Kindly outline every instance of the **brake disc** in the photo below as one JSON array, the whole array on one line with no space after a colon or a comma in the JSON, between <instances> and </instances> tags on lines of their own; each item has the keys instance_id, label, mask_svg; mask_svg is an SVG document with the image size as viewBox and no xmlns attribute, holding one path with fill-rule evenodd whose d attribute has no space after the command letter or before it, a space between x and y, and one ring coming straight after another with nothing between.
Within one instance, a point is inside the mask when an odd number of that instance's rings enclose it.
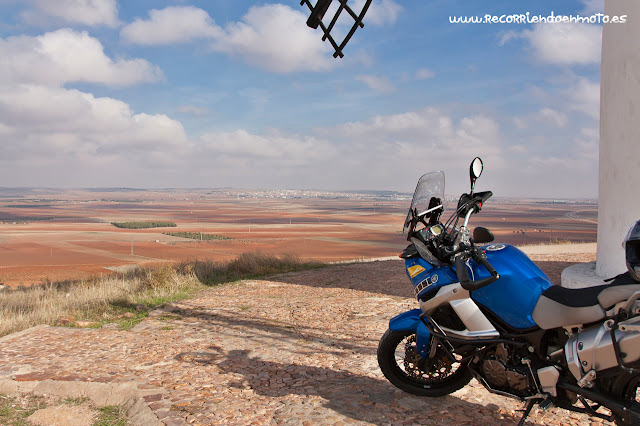
<instances>
[{"instance_id":1,"label":"brake disc","mask_svg":"<svg viewBox=\"0 0 640 426\"><path fill-rule=\"evenodd\" d=\"M424 359L419 355L415 343L416 339L415 335L411 335L405 342L405 353L403 363L405 371L407 374L415 378L431 380L437 380L448 376L452 370L452 360L440 349L437 350L435 356L430 359Z\"/></svg>"}]
</instances>

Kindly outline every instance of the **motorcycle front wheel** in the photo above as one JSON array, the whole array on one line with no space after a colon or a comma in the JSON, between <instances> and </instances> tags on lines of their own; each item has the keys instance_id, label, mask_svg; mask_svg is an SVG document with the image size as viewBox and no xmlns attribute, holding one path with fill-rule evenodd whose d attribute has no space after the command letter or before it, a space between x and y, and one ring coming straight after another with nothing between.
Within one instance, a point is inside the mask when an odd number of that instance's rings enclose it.
<instances>
[{"instance_id":1,"label":"motorcycle front wheel","mask_svg":"<svg viewBox=\"0 0 640 426\"><path fill-rule=\"evenodd\" d=\"M447 395L460 389L470 382L472 374L467 366L452 360L439 345L432 358L422 359L417 350L415 333L411 331L395 331L388 329L380 340L377 353L378 363L383 374L393 385L406 392L420 396L435 397ZM437 344L432 337L430 345Z\"/></svg>"}]
</instances>

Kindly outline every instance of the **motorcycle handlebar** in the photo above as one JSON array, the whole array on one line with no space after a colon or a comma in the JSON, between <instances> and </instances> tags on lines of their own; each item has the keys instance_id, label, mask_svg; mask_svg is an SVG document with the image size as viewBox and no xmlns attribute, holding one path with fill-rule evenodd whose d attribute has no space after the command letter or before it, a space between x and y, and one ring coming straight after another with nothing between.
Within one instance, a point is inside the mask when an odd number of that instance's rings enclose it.
<instances>
[{"instance_id":1,"label":"motorcycle handlebar","mask_svg":"<svg viewBox=\"0 0 640 426\"><path fill-rule=\"evenodd\" d=\"M420 219L427 214L437 210L443 208L443 205L441 204L434 207L428 209L422 212L417 214L418 219Z\"/></svg>"},{"instance_id":2,"label":"motorcycle handlebar","mask_svg":"<svg viewBox=\"0 0 640 426\"><path fill-rule=\"evenodd\" d=\"M463 256L456 256L454 263L457 276L463 289L470 291L478 290L494 282L500 278L499 274L497 272L488 261L483 253L478 253L472 252L472 257L475 261L484 266L491 275L491 277L479 280L470 280L466 265L462 259Z\"/></svg>"},{"instance_id":3,"label":"motorcycle handlebar","mask_svg":"<svg viewBox=\"0 0 640 426\"><path fill-rule=\"evenodd\" d=\"M488 261L485 254L484 253L480 253L475 259L477 261L485 267L489 273L493 276L498 276L497 272Z\"/></svg>"}]
</instances>

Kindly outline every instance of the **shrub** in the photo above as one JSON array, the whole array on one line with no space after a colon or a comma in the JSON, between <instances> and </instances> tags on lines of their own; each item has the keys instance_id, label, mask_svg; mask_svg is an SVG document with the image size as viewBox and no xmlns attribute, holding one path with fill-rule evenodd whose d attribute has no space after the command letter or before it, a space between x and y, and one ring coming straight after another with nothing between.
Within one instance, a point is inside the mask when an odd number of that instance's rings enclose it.
<instances>
[{"instance_id":1,"label":"shrub","mask_svg":"<svg viewBox=\"0 0 640 426\"><path fill-rule=\"evenodd\" d=\"M199 240L207 240L205 241L214 240L228 240L232 238L224 236L223 235L209 234L198 232L163 232L163 235L192 239Z\"/></svg>"},{"instance_id":2,"label":"shrub","mask_svg":"<svg viewBox=\"0 0 640 426\"><path fill-rule=\"evenodd\" d=\"M137 222L112 222L111 224L119 228L134 229L162 228L163 227L174 227L178 226L173 222L151 221L145 221Z\"/></svg>"},{"instance_id":3,"label":"shrub","mask_svg":"<svg viewBox=\"0 0 640 426\"><path fill-rule=\"evenodd\" d=\"M244 253L237 258L227 263L220 263L209 260L197 260L193 262L179 264L176 268L184 274L185 267L191 267L193 272L199 281L206 285L212 285L275 274L317 268L324 265L319 262L303 261L296 256L288 255L275 256L254 252L252 253Z\"/></svg>"}]
</instances>

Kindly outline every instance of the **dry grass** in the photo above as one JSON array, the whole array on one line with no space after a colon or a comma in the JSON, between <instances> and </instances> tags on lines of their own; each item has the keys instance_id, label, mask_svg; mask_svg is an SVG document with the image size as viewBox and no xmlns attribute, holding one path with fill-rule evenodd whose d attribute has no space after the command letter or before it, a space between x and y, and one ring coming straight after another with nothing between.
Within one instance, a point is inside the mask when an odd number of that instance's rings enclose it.
<instances>
[{"instance_id":1,"label":"dry grass","mask_svg":"<svg viewBox=\"0 0 640 426\"><path fill-rule=\"evenodd\" d=\"M149 310L175 300L183 299L211 285L285 272L318 267L322 264L302 261L292 256L277 257L253 253L243 255L227 264L210 261L199 261L174 265L166 265L159 268L140 268L125 274L76 282L49 283L44 285L21 289L0 291L0 336L15 332L40 324L52 325L70 323L81 320L94 322L93 326L97 327L107 322L118 322L126 329L144 318Z\"/></svg>"},{"instance_id":2,"label":"dry grass","mask_svg":"<svg viewBox=\"0 0 640 426\"><path fill-rule=\"evenodd\" d=\"M182 273L193 273L199 281L207 285L212 285L244 279L255 278L261 276L270 275L292 271L316 268L324 265L316 262L304 262L292 255L272 256L259 253L244 253L234 260L226 263L222 263L209 261L198 261L179 264L176 269Z\"/></svg>"},{"instance_id":3,"label":"dry grass","mask_svg":"<svg viewBox=\"0 0 640 426\"><path fill-rule=\"evenodd\" d=\"M157 305L190 293L203 287L194 276L179 274L169 265L158 269L139 270L135 273L72 283L51 283L46 285L0 293L0 336L24 329L39 324L55 325L59 320L70 317L74 320L92 321L98 324L110 321L126 311L135 311L135 307L141 305ZM145 310L138 311L135 316L140 318L144 316Z\"/></svg>"}]
</instances>

